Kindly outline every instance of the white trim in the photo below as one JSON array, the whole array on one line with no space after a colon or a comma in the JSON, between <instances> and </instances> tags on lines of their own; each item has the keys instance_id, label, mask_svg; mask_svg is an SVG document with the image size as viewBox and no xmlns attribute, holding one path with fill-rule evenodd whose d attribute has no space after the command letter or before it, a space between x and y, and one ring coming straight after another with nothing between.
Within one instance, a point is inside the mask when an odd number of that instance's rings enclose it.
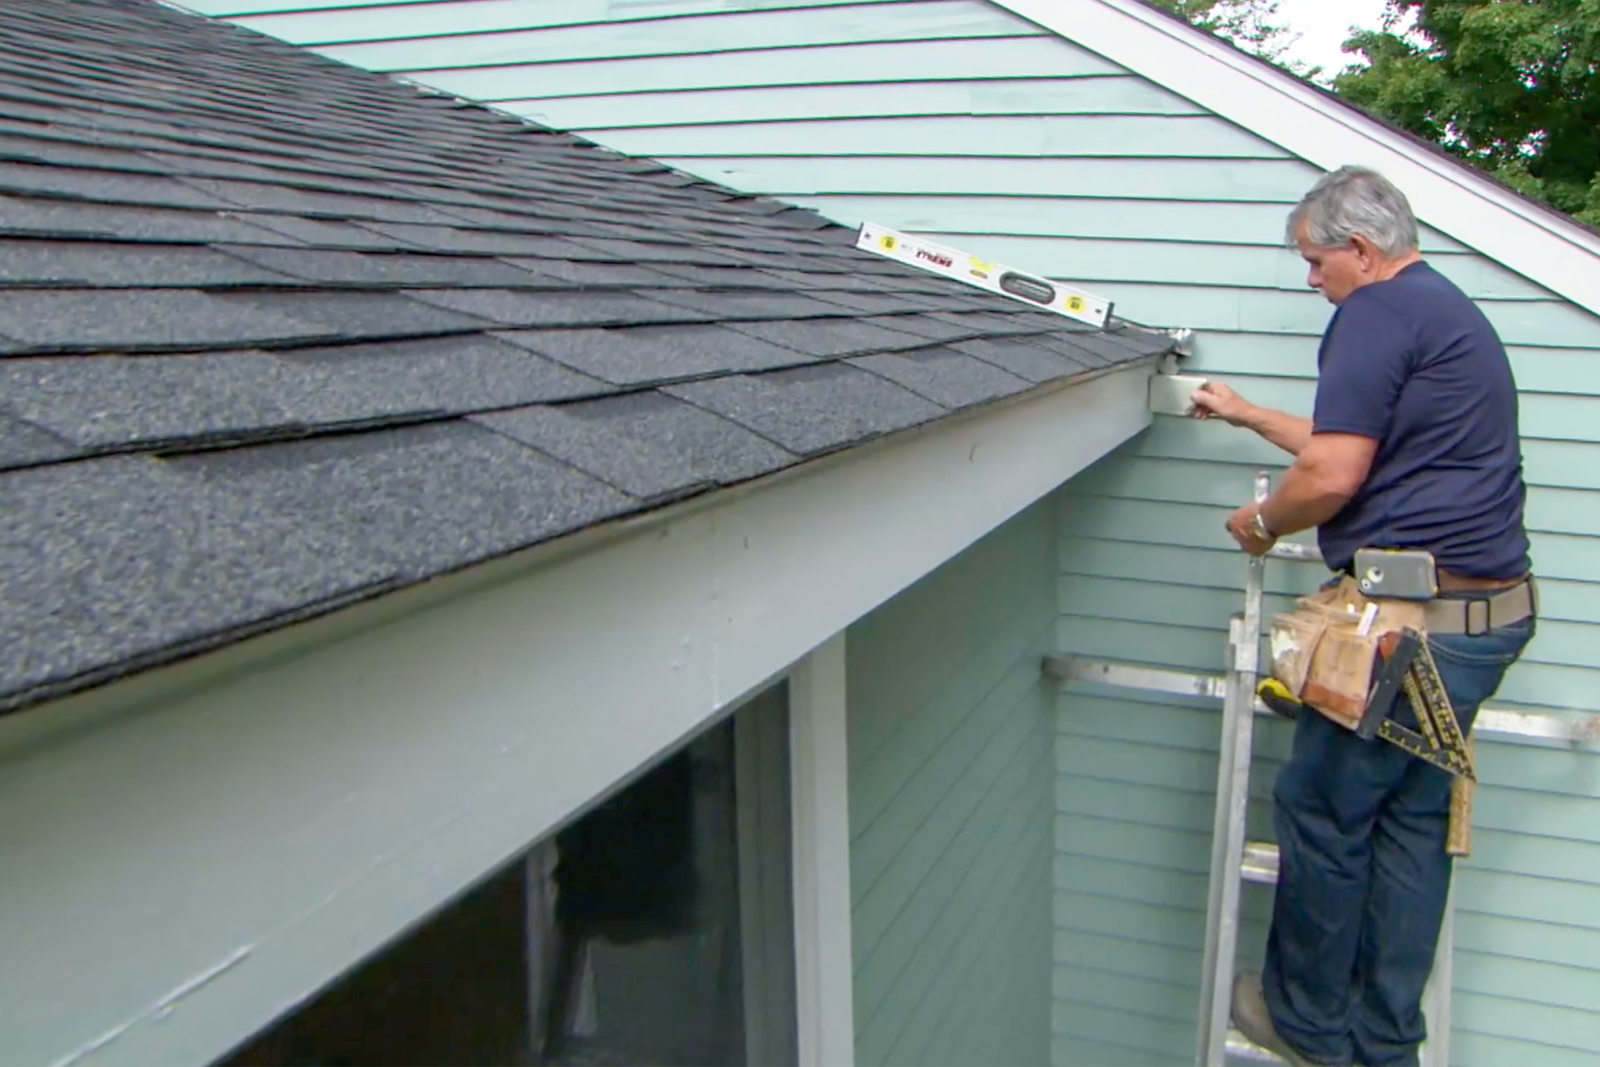
<instances>
[{"instance_id":1,"label":"white trim","mask_svg":"<svg viewBox=\"0 0 1600 1067\"><path fill-rule=\"evenodd\" d=\"M431 584L433 601L405 615L329 636L291 653L288 635L261 639L279 654L226 673L204 656L167 673L206 679L198 688L155 690L134 680L98 691L104 708L54 732L28 731L0 747L1 946L28 965L0 969L0 1036L11 1060L39 1064L208 1063L482 875L514 857L601 792L680 743L849 625L1148 425L1148 362L940 423L620 531L579 554L533 553L533 558ZM54 718L48 705L18 717Z\"/></svg>"},{"instance_id":2,"label":"white trim","mask_svg":"<svg viewBox=\"0 0 1600 1067\"><path fill-rule=\"evenodd\" d=\"M854 1063L853 983L846 710L845 637L841 632L806 658L791 678L791 732L797 1030L800 1067L851 1067Z\"/></svg>"},{"instance_id":3,"label":"white trim","mask_svg":"<svg viewBox=\"0 0 1600 1067\"><path fill-rule=\"evenodd\" d=\"M746 1063L782 1067L796 1063L795 927L793 901L793 867L789 685L777 682L734 712L735 804Z\"/></svg>"},{"instance_id":4,"label":"white trim","mask_svg":"<svg viewBox=\"0 0 1600 1067\"><path fill-rule=\"evenodd\" d=\"M1591 312L1600 313L1600 237L1503 189L1466 166L1440 156L1288 74L1134 0L990 0L1000 6L1167 89L1328 171L1344 164L1365 164L1381 171L1407 193L1420 220Z\"/></svg>"}]
</instances>

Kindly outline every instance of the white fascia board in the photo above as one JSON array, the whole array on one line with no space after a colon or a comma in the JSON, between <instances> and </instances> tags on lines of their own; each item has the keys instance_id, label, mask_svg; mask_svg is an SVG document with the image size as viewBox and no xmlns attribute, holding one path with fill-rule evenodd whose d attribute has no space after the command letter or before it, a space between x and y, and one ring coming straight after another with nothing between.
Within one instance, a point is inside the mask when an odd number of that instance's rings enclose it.
<instances>
[{"instance_id":1,"label":"white fascia board","mask_svg":"<svg viewBox=\"0 0 1600 1067\"><path fill-rule=\"evenodd\" d=\"M1567 220L1520 199L1470 169L1415 144L1376 121L1331 99L1293 76L1132 0L989 0L1006 9L1183 97L1327 171L1349 163L1377 168L1405 192L1420 220L1586 309L1600 315L1600 237Z\"/></svg>"},{"instance_id":2,"label":"white fascia board","mask_svg":"<svg viewBox=\"0 0 1600 1067\"><path fill-rule=\"evenodd\" d=\"M7 1061L38 1064L207 1064L651 760L828 642L849 625L1148 425L1148 362L926 427L636 525L579 553L535 559L467 592L227 674L212 672L198 688L153 699L133 681L92 693L104 702L131 691L143 705L82 713L54 732L0 731L0 1039ZM836 923L837 900L823 898L817 919ZM206 671L221 652L169 671ZM49 720L49 705L16 717Z\"/></svg>"}]
</instances>

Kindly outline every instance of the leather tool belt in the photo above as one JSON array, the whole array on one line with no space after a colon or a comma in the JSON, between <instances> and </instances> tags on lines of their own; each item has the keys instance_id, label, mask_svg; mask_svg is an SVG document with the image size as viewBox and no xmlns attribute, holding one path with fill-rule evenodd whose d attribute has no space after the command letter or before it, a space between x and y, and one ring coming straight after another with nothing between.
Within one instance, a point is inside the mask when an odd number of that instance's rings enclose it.
<instances>
[{"instance_id":1,"label":"leather tool belt","mask_svg":"<svg viewBox=\"0 0 1600 1067\"><path fill-rule=\"evenodd\" d=\"M1537 594L1532 579L1504 589L1444 594L1426 602L1366 597L1353 576L1346 575L1311 596L1299 598L1295 611L1272 617L1269 628L1269 658L1272 674L1294 698L1349 729L1360 727L1373 691L1381 643L1408 630L1418 635L1476 635L1526 619L1537 612Z\"/></svg>"}]
</instances>

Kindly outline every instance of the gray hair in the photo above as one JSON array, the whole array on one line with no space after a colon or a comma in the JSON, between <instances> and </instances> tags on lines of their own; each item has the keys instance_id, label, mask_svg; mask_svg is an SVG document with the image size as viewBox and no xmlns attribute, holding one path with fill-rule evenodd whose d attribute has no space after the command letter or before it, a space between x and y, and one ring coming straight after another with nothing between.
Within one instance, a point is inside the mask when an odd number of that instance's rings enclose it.
<instances>
[{"instance_id":1,"label":"gray hair","mask_svg":"<svg viewBox=\"0 0 1600 1067\"><path fill-rule=\"evenodd\" d=\"M1324 248L1346 247L1357 234L1369 239L1387 258L1398 258L1417 249L1419 241L1417 223L1406 197L1390 182L1374 170L1355 166L1344 166L1323 176L1291 211L1286 226L1287 242L1294 247L1299 226L1304 221L1311 244Z\"/></svg>"}]
</instances>

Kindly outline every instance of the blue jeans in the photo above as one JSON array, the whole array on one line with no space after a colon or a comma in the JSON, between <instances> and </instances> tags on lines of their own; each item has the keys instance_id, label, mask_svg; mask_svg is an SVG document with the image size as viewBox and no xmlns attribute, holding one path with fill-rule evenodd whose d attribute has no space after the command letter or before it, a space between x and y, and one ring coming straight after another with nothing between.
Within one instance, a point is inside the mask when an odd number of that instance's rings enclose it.
<instances>
[{"instance_id":1,"label":"blue jeans","mask_svg":"<svg viewBox=\"0 0 1600 1067\"><path fill-rule=\"evenodd\" d=\"M1445 848L1452 776L1379 738L1367 741L1309 709L1298 717L1291 758L1274 784L1275 824L1280 853L1280 871L1263 973L1263 994L1279 1034L1307 1059L1322 1064L1413 1065L1426 1030L1420 1002L1433 963L1453 866ZM1469 730L1481 703L1490 698L1534 634L1532 618L1476 636L1429 636L1429 645L1463 730ZM1399 722L1415 727L1415 716L1402 692L1392 713Z\"/></svg>"}]
</instances>

